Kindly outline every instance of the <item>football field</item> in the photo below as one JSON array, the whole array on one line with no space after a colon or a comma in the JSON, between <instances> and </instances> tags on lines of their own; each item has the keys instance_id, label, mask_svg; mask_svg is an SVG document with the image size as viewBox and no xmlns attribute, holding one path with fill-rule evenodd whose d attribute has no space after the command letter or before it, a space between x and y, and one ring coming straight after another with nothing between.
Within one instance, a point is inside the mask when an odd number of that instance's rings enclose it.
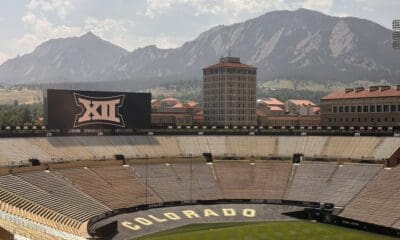
<instances>
[{"instance_id":1,"label":"football field","mask_svg":"<svg viewBox=\"0 0 400 240\"><path fill-rule=\"evenodd\" d=\"M397 238L374 234L330 225L303 221L292 221L288 222L274 222L252 223L231 223L211 224L191 225L139 238L143 240L165 240L169 239L178 240L209 240L214 239L239 240L294 240L345 240L382 240L397 239Z\"/></svg>"}]
</instances>

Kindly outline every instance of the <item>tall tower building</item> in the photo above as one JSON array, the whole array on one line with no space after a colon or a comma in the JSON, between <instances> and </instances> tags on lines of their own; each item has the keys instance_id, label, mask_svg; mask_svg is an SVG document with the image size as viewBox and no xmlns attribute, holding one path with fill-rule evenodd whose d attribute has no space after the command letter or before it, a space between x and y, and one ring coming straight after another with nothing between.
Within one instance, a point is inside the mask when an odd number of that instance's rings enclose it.
<instances>
[{"instance_id":1,"label":"tall tower building","mask_svg":"<svg viewBox=\"0 0 400 240\"><path fill-rule=\"evenodd\" d=\"M224 126L252 126L256 125L256 76L257 68L241 63L239 58L226 57L220 59L219 63L203 69L203 90L204 112L204 120L207 125Z\"/></svg>"}]
</instances>

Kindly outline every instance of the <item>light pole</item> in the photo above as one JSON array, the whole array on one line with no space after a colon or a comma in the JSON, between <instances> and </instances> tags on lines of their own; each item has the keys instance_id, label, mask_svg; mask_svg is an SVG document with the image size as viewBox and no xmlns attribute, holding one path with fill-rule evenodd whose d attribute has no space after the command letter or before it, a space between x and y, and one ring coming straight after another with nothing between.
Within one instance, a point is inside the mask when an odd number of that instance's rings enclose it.
<instances>
[{"instance_id":1,"label":"light pole","mask_svg":"<svg viewBox=\"0 0 400 240\"><path fill-rule=\"evenodd\" d=\"M192 180L193 174L193 169L192 154L189 154L190 162L190 200L192 203L192 192L193 178Z\"/></svg>"},{"instance_id":2,"label":"light pole","mask_svg":"<svg viewBox=\"0 0 400 240\"><path fill-rule=\"evenodd\" d=\"M145 189L145 194L146 204L148 204L148 156L146 153L146 173L145 186L146 184Z\"/></svg>"}]
</instances>

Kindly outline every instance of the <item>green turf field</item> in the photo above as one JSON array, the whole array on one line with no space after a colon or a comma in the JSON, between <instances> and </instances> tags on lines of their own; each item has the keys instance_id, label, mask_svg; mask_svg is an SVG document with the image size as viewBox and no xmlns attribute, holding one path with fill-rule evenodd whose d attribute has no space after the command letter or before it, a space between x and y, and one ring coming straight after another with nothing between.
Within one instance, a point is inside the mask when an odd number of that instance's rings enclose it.
<instances>
[{"instance_id":1,"label":"green turf field","mask_svg":"<svg viewBox=\"0 0 400 240\"><path fill-rule=\"evenodd\" d=\"M398 239L394 238L340 227L324 224L316 223L305 221L295 221L291 222L274 222L252 223L231 223L213 224L191 225L158 233L140 238L142 240L165 240L169 239L184 240L209 240L213 239L230 240L254 240L258 239L273 240L344 240L381 240Z\"/></svg>"}]
</instances>

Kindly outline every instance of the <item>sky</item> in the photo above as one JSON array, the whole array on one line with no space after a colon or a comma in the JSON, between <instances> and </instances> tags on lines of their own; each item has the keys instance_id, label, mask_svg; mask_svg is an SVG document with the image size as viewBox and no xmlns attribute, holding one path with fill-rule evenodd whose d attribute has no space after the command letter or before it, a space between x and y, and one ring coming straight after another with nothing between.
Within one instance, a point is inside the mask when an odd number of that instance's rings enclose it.
<instances>
[{"instance_id":1,"label":"sky","mask_svg":"<svg viewBox=\"0 0 400 240\"><path fill-rule=\"evenodd\" d=\"M0 0L0 64L7 59L31 52L41 43L49 39L82 35L90 31L104 39L131 51L137 48L149 45L156 45L161 48L175 48L181 46L184 42L195 39L200 33L218 25L227 25L256 17L270 11L281 10L295 10L301 7L319 11L331 15L344 17L351 16L368 19L390 28L392 20L400 18L400 0Z\"/></svg>"}]
</instances>

